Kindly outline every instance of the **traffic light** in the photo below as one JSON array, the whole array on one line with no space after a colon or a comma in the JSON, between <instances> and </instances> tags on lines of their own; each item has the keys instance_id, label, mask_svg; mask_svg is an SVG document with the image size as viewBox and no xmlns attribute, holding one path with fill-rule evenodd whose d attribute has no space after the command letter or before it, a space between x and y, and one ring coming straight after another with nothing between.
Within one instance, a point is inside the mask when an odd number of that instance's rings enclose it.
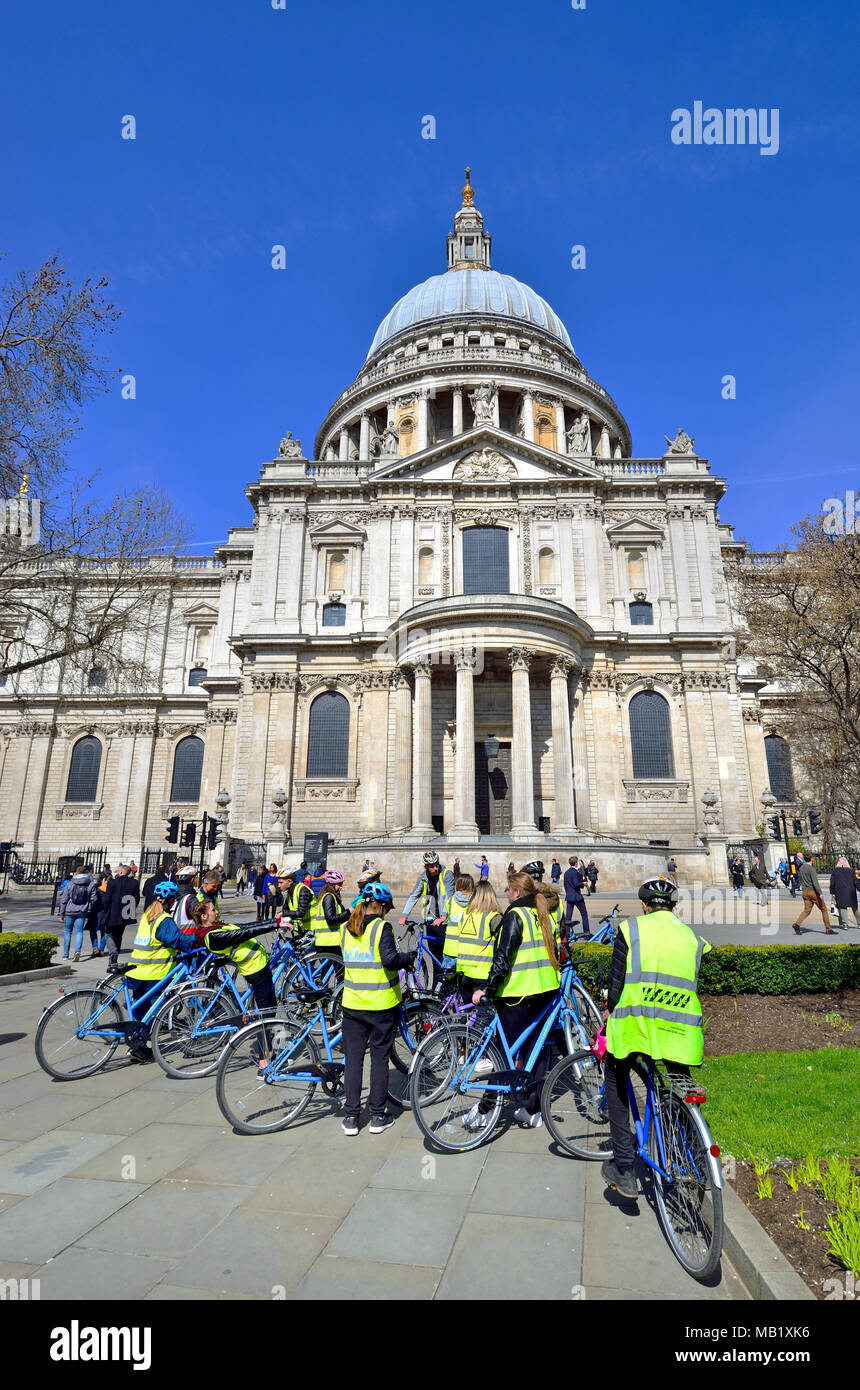
<instances>
[{"instance_id":1,"label":"traffic light","mask_svg":"<svg viewBox=\"0 0 860 1390\"><path fill-rule=\"evenodd\" d=\"M165 837L166 842L172 844L177 844L179 841L179 832L180 818L177 814L168 819Z\"/></svg>"},{"instance_id":2,"label":"traffic light","mask_svg":"<svg viewBox=\"0 0 860 1390\"><path fill-rule=\"evenodd\" d=\"M207 843L210 850L214 849L226 839L226 832L222 824L211 817L208 823Z\"/></svg>"},{"instance_id":3,"label":"traffic light","mask_svg":"<svg viewBox=\"0 0 860 1390\"><path fill-rule=\"evenodd\" d=\"M190 847L195 844L196 836L196 822L187 822L183 830L182 839L182 844Z\"/></svg>"},{"instance_id":4,"label":"traffic light","mask_svg":"<svg viewBox=\"0 0 860 1390\"><path fill-rule=\"evenodd\" d=\"M810 834L815 835L820 833L822 829L822 817L820 813L816 812L811 812L809 815Z\"/></svg>"},{"instance_id":5,"label":"traffic light","mask_svg":"<svg viewBox=\"0 0 860 1390\"><path fill-rule=\"evenodd\" d=\"M767 828L770 835L773 839L779 839L781 834L780 820L778 816L773 816L767 819Z\"/></svg>"},{"instance_id":6,"label":"traffic light","mask_svg":"<svg viewBox=\"0 0 860 1390\"><path fill-rule=\"evenodd\" d=\"M792 821L792 831L795 838L800 838L803 834L803 824L800 817L794 817Z\"/></svg>"}]
</instances>

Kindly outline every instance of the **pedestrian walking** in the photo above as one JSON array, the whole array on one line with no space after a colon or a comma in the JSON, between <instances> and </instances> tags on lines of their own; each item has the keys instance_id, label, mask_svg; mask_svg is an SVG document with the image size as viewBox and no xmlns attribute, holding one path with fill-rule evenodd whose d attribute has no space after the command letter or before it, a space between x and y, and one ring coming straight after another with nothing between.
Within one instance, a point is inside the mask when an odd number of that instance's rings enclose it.
<instances>
[{"instance_id":1,"label":"pedestrian walking","mask_svg":"<svg viewBox=\"0 0 860 1390\"><path fill-rule=\"evenodd\" d=\"M801 853L796 856L798 862L797 885L802 897L804 908L793 925L793 929L796 935L802 935L801 925L811 913L814 907L818 907L825 925L826 934L834 934L821 892L820 884L815 869L813 856L807 862Z\"/></svg>"},{"instance_id":2,"label":"pedestrian walking","mask_svg":"<svg viewBox=\"0 0 860 1390\"><path fill-rule=\"evenodd\" d=\"M461 868L459 858L458 856L454 861L452 867L452 873L455 880L461 876Z\"/></svg>"},{"instance_id":3,"label":"pedestrian walking","mask_svg":"<svg viewBox=\"0 0 860 1390\"><path fill-rule=\"evenodd\" d=\"M760 862L759 856L755 855L753 865L748 875L750 883L759 894L759 906L768 906L767 890L770 885L770 879Z\"/></svg>"},{"instance_id":4,"label":"pedestrian walking","mask_svg":"<svg viewBox=\"0 0 860 1390\"><path fill-rule=\"evenodd\" d=\"M248 886L248 867L247 862L243 860L240 865L236 877L236 896L244 895Z\"/></svg>"},{"instance_id":5,"label":"pedestrian walking","mask_svg":"<svg viewBox=\"0 0 860 1390\"><path fill-rule=\"evenodd\" d=\"M737 893L739 897L742 897L745 877L745 870L742 860L737 856L730 862L730 873L734 889Z\"/></svg>"},{"instance_id":6,"label":"pedestrian walking","mask_svg":"<svg viewBox=\"0 0 860 1390\"><path fill-rule=\"evenodd\" d=\"M557 858L553 858L551 865L551 882L557 884L561 877L561 865Z\"/></svg>"},{"instance_id":7,"label":"pedestrian walking","mask_svg":"<svg viewBox=\"0 0 860 1390\"><path fill-rule=\"evenodd\" d=\"M489 865L486 856L482 855L480 863L477 863L473 866L479 869L479 877L486 880L489 876ZM460 875L455 874L455 878Z\"/></svg>"},{"instance_id":8,"label":"pedestrian walking","mask_svg":"<svg viewBox=\"0 0 860 1390\"><path fill-rule=\"evenodd\" d=\"M671 882L677 887L678 864L673 856L667 862L667 875Z\"/></svg>"},{"instance_id":9,"label":"pedestrian walking","mask_svg":"<svg viewBox=\"0 0 860 1390\"><path fill-rule=\"evenodd\" d=\"M569 858L569 868L565 871L563 883L567 909L566 924L569 928L572 925L574 910L578 909L582 920L583 934L586 938L591 936L588 914L585 904L582 890L586 881L577 856Z\"/></svg>"},{"instance_id":10,"label":"pedestrian walking","mask_svg":"<svg viewBox=\"0 0 860 1390\"><path fill-rule=\"evenodd\" d=\"M596 891L596 887L599 871L594 860L592 858L586 867L585 871L589 889L589 895L593 895Z\"/></svg>"},{"instance_id":11,"label":"pedestrian walking","mask_svg":"<svg viewBox=\"0 0 860 1390\"><path fill-rule=\"evenodd\" d=\"M120 864L106 891L105 914L106 952L109 957L109 968L117 966L119 953L122 947L123 934L126 924L137 921L137 910L141 895L140 885L133 873L133 866L128 864Z\"/></svg>"},{"instance_id":12,"label":"pedestrian walking","mask_svg":"<svg viewBox=\"0 0 860 1390\"><path fill-rule=\"evenodd\" d=\"M79 962L82 947L84 926L95 905L98 886L94 880L91 868L80 868L76 870L61 896L59 918L65 926L63 959L69 960L72 934L74 931L74 960Z\"/></svg>"},{"instance_id":13,"label":"pedestrian walking","mask_svg":"<svg viewBox=\"0 0 860 1390\"><path fill-rule=\"evenodd\" d=\"M858 883L855 871L851 868L845 855L839 857L830 877L829 892L836 905L840 928L849 929L846 914L850 910L854 918L854 924L859 927L858 914Z\"/></svg>"}]
</instances>

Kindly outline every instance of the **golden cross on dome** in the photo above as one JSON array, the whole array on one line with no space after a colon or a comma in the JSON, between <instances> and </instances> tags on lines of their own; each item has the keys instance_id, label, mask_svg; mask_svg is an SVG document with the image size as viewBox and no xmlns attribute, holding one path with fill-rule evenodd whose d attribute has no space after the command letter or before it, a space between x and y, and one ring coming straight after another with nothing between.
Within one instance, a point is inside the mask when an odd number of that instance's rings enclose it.
<instances>
[{"instance_id":1,"label":"golden cross on dome","mask_svg":"<svg viewBox=\"0 0 860 1390\"><path fill-rule=\"evenodd\" d=\"M471 166L467 166L465 170L466 182L462 192L463 202L463 206L472 206L474 203L474 191L472 187L470 178L471 170Z\"/></svg>"}]
</instances>

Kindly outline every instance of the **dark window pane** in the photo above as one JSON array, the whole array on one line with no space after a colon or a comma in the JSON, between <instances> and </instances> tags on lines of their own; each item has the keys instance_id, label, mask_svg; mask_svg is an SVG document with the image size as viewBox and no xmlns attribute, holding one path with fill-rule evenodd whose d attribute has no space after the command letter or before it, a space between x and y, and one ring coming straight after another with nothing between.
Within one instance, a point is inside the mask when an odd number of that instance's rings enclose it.
<instances>
[{"instance_id":1,"label":"dark window pane","mask_svg":"<svg viewBox=\"0 0 860 1390\"><path fill-rule=\"evenodd\" d=\"M776 735L770 735L765 738L765 745L771 793L781 802L792 802L795 798L795 791L789 746L784 739Z\"/></svg>"},{"instance_id":2,"label":"dark window pane","mask_svg":"<svg viewBox=\"0 0 860 1390\"><path fill-rule=\"evenodd\" d=\"M508 530L501 527L472 527L463 531L463 592L467 594L510 593Z\"/></svg>"},{"instance_id":3,"label":"dark window pane","mask_svg":"<svg viewBox=\"0 0 860 1390\"><path fill-rule=\"evenodd\" d=\"M199 685L207 678L208 672L206 668L200 667L192 669L189 675L189 686L195 686Z\"/></svg>"},{"instance_id":4,"label":"dark window pane","mask_svg":"<svg viewBox=\"0 0 860 1390\"><path fill-rule=\"evenodd\" d=\"M93 802L96 796L101 756L101 744L97 738L89 736L78 741L73 749L66 795L66 800L70 802Z\"/></svg>"},{"instance_id":5,"label":"dark window pane","mask_svg":"<svg viewBox=\"0 0 860 1390\"><path fill-rule=\"evenodd\" d=\"M630 604L629 609L631 625L653 625L653 609L650 603L637 601Z\"/></svg>"},{"instance_id":6,"label":"dark window pane","mask_svg":"<svg viewBox=\"0 0 860 1390\"><path fill-rule=\"evenodd\" d=\"M645 691L634 696L630 703L629 715L634 778L674 778L674 768L671 741L669 708L666 700L654 691Z\"/></svg>"},{"instance_id":7,"label":"dark window pane","mask_svg":"<svg viewBox=\"0 0 860 1390\"><path fill-rule=\"evenodd\" d=\"M346 618L346 605L338 603L330 603L323 606L322 625L326 627L340 627L345 626Z\"/></svg>"},{"instance_id":8,"label":"dark window pane","mask_svg":"<svg viewBox=\"0 0 860 1390\"><path fill-rule=\"evenodd\" d=\"M186 802L197 802L199 798L204 754L204 741L196 736L189 736L178 743L175 751L171 795L171 801Z\"/></svg>"},{"instance_id":9,"label":"dark window pane","mask_svg":"<svg viewBox=\"0 0 860 1390\"><path fill-rule=\"evenodd\" d=\"M106 684L106 675L105 671L99 668L92 668L89 673L88 680L88 686L91 688L103 688Z\"/></svg>"},{"instance_id":10,"label":"dark window pane","mask_svg":"<svg viewBox=\"0 0 860 1390\"><path fill-rule=\"evenodd\" d=\"M335 692L325 692L316 698L310 708L307 771L307 777L337 777L344 778L348 776L350 707L346 698Z\"/></svg>"}]
</instances>

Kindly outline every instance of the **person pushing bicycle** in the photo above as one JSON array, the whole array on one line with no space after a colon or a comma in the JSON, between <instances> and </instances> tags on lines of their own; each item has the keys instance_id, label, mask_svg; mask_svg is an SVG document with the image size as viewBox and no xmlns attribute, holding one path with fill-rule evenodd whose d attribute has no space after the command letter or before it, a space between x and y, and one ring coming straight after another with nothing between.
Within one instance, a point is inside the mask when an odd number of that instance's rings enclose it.
<instances>
[{"instance_id":1,"label":"person pushing bicycle","mask_svg":"<svg viewBox=\"0 0 860 1390\"><path fill-rule=\"evenodd\" d=\"M445 927L455 890L454 875L442 864L436 851L430 850L423 854L424 868L407 900L398 924L405 925L412 909L420 900L423 904L424 920L427 927L428 944L432 955L440 959L444 956ZM431 984L435 984L437 969L434 962Z\"/></svg>"},{"instance_id":2,"label":"person pushing bicycle","mask_svg":"<svg viewBox=\"0 0 860 1390\"><path fill-rule=\"evenodd\" d=\"M698 977L702 955L712 947L671 911L678 899L678 888L665 877L659 875L644 882L638 892L644 914L620 923L615 937L607 998L605 1092L614 1158L603 1163L600 1175L624 1197L635 1198L639 1191L634 1169L635 1146L630 1126L628 1080L632 1063L638 1054L666 1063L669 1074L688 1079L687 1067L701 1065L703 1058L702 1012L697 993Z\"/></svg>"}]
</instances>

